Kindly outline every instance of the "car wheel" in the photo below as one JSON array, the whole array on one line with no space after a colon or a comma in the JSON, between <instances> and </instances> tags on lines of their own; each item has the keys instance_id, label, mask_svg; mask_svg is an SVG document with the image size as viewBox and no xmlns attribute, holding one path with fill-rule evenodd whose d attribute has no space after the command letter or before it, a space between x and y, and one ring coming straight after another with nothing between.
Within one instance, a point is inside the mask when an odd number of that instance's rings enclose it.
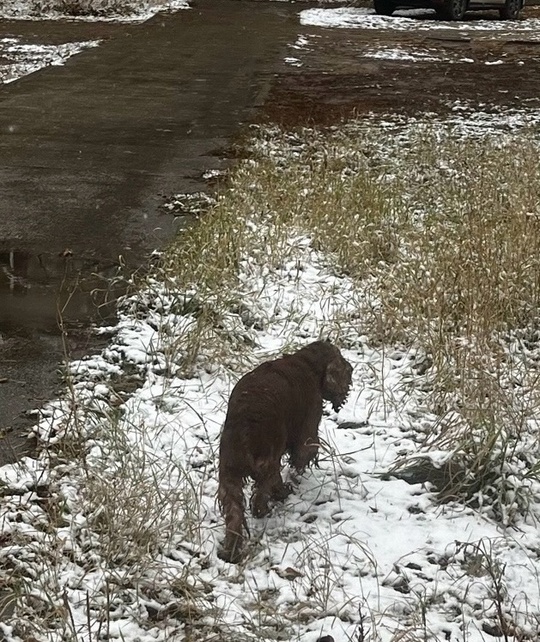
<instances>
[{"instance_id":1,"label":"car wheel","mask_svg":"<svg viewBox=\"0 0 540 642\"><path fill-rule=\"evenodd\" d=\"M522 0L505 0L505 6L499 10L500 18L504 20L517 20L519 19L522 7Z\"/></svg>"},{"instance_id":2,"label":"car wheel","mask_svg":"<svg viewBox=\"0 0 540 642\"><path fill-rule=\"evenodd\" d=\"M438 11L438 14L444 19L454 21L463 19L467 8L468 0L444 0L443 4ZM514 1L512 0L506 0L509 1Z\"/></svg>"},{"instance_id":3,"label":"car wheel","mask_svg":"<svg viewBox=\"0 0 540 642\"><path fill-rule=\"evenodd\" d=\"M392 0L374 0L374 7L376 14L381 15L388 16L392 15L396 7Z\"/></svg>"}]
</instances>

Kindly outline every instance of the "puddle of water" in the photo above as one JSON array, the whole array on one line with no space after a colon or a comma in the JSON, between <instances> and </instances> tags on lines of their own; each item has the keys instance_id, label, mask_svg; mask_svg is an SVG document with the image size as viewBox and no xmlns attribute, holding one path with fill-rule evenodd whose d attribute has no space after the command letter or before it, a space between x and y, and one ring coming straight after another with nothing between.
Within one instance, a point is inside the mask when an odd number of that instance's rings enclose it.
<instances>
[{"instance_id":1,"label":"puddle of water","mask_svg":"<svg viewBox=\"0 0 540 642\"><path fill-rule=\"evenodd\" d=\"M35 410L54 396L61 386L63 363L101 350L107 342L107 335L92 332L95 325L115 325L116 300L126 291L128 277L141 268L141 263L149 253L136 247L129 249L119 260L82 257L68 249L56 253L44 251L34 252L0 243L0 466L13 462L25 455L32 455L36 445L27 435L35 419ZM214 198L201 191L191 193L181 193L167 198L160 208L162 214L184 226L205 212L214 202ZM202 177L208 185L222 175L219 172Z\"/></svg>"},{"instance_id":2,"label":"puddle of water","mask_svg":"<svg viewBox=\"0 0 540 642\"><path fill-rule=\"evenodd\" d=\"M120 282L115 280L118 276L120 267L116 264L100 264L99 262L73 258L68 251L58 256L44 253L36 254L11 249L0 251L0 333L10 335L24 328L60 335L60 322L66 325L91 322L100 317L106 319L111 317L112 311L110 303L122 290Z\"/></svg>"},{"instance_id":3,"label":"puddle of water","mask_svg":"<svg viewBox=\"0 0 540 642\"><path fill-rule=\"evenodd\" d=\"M114 301L125 289L125 283L121 277L121 268L117 263L73 258L69 252L58 255L46 253L34 254L12 248L0 248L0 431L3 437L0 441L0 466L32 453L35 445L26 435L33 422L31 411L47 401L61 383L61 364L68 358L78 358L102 347L106 338L93 335L90 327L95 323L114 322Z\"/></svg>"}]
</instances>

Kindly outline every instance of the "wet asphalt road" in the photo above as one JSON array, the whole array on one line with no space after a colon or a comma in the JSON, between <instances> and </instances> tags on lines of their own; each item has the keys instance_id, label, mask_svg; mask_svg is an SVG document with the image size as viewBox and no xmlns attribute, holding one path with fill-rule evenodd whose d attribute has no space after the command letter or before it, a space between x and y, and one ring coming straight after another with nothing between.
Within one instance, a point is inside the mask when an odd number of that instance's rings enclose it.
<instances>
[{"instance_id":1,"label":"wet asphalt road","mask_svg":"<svg viewBox=\"0 0 540 642\"><path fill-rule=\"evenodd\" d=\"M64 23L2 23L0 36L28 34L37 41L63 37L65 41L104 37L101 45L72 57L63 67L49 67L0 89L0 431L9 433L0 444L0 465L12 459L21 447L20 430L29 422L24 413L50 398L59 382L58 368L66 352L75 357L94 347L84 331L96 313L89 290L107 286L102 277L111 277L120 261L131 270L144 263L148 254L174 236L177 222L160 207L168 195L205 189L204 170L226 167L226 148L264 100L276 72L282 71L288 44L295 41L299 28L295 5L234 0L195 0L191 10L159 15L142 25L96 27ZM67 285L74 293L64 313L69 335L65 345L61 340L57 319Z\"/></svg>"}]
</instances>

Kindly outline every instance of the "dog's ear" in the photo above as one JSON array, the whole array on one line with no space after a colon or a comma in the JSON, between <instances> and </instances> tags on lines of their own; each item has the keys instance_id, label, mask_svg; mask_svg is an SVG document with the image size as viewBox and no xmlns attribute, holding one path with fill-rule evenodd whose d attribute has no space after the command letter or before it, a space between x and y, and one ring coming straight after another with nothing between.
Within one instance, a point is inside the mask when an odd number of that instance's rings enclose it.
<instances>
[{"instance_id":1,"label":"dog's ear","mask_svg":"<svg viewBox=\"0 0 540 642\"><path fill-rule=\"evenodd\" d=\"M352 366L338 353L327 365L324 376L322 394L323 398L327 399L332 403L334 410L338 411L346 398L351 384L352 374Z\"/></svg>"},{"instance_id":2,"label":"dog's ear","mask_svg":"<svg viewBox=\"0 0 540 642\"><path fill-rule=\"evenodd\" d=\"M339 359L333 359L328 365L325 372L324 381L324 388L330 391L337 391L343 387L342 382L345 374L343 365Z\"/></svg>"}]
</instances>

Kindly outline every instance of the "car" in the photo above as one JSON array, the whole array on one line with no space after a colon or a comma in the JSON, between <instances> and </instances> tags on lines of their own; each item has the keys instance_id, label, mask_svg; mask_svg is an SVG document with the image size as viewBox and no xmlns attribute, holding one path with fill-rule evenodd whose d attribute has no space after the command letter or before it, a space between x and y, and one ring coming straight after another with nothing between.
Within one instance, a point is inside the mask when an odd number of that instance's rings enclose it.
<instances>
[{"instance_id":1,"label":"car","mask_svg":"<svg viewBox=\"0 0 540 642\"><path fill-rule=\"evenodd\" d=\"M498 10L501 19L508 20L518 20L524 5L524 0L408 0L374 0L374 6L375 12L379 15L389 16L393 14L396 9L407 8L430 8L435 10L442 19L455 21L463 19L466 12L470 10Z\"/></svg>"}]
</instances>

